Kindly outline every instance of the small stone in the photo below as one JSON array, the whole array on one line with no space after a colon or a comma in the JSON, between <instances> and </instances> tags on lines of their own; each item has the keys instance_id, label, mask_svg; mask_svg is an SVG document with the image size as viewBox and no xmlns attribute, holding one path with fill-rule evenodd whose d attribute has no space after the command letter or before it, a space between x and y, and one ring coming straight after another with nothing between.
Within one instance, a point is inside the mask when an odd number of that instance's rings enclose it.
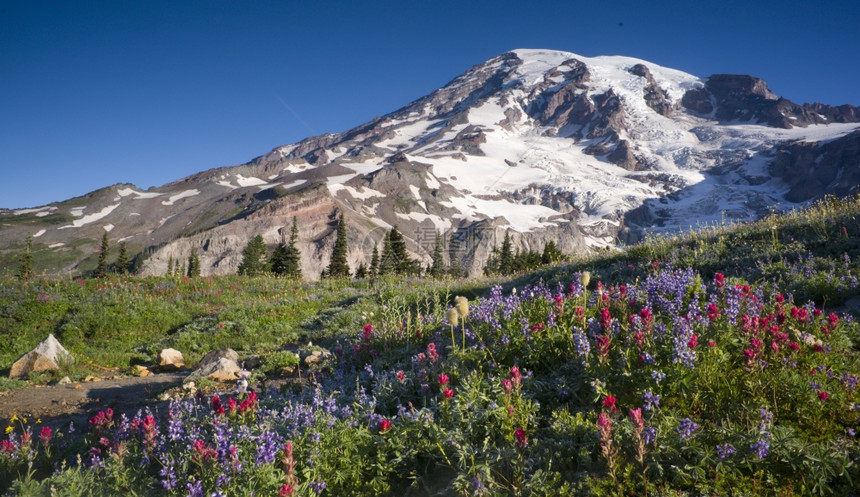
<instances>
[{"instance_id":1,"label":"small stone","mask_svg":"<svg viewBox=\"0 0 860 497\"><path fill-rule=\"evenodd\" d=\"M152 375L152 373L147 367L140 365L135 365L133 370L133 374L138 377L146 377Z\"/></svg>"},{"instance_id":2,"label":"small stone","mask_svg":"<svg viewBox=\"0 0 860 497\"><path fill-rule=\"evenodd\" d=\"M98 382L103 380L99 377L91 375L89 375L85 377L83 381L86 382Z\"/></svg>"},{"instance_id":3,"label":"small stone","mask_svg":"<svg viewBox=\"0 0 860 497\"><path fill-rule=\"evenodd\" d=\"M196 389L196 387L195 382L191 381L190 382L183 384L182 388L187 391L191 391Z\"/></svg>"},{"instance_id":4,"label":"small stone","mask_svg":"<svg viewBox=\"0 0 860 497\"><path fill-rule=\"evenodd\" d=\"M58 385L66 385L71 383L71 378L70 380L69 376L65 376L60 380L58 381Z\"/></svg>"},{"instance_id":5,"label":"small stone","mask_svg":"<svg viewBox=\"0 0 860 497\"><path fill-rule=\"evenodd\" d=\"M178 369L184 367L185 365L184 359L182 353L177 350L170 348L164 349L159 353L158 365L164 368L169 368Z\"/></svg>"},{"instance_id":6,"label":"small stone","mask_svg":"<svg viewBox=\"0 0 860 497\"><path fill-rule=\"evenodd\" d=\"M304 358L305 365L309 365L320 364L330 357L331 353L326 350L314 350L308 355Z\"/></svg>"}]
</instances>

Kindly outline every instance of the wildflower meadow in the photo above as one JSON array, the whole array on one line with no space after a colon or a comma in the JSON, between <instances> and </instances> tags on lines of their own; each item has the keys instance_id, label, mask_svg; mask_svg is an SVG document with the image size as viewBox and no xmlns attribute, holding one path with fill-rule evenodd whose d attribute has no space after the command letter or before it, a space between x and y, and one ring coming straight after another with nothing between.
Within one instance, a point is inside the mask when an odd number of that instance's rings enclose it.
<instances>
[{"instance_id":1,"label":"wildflower meadow","mask_svg":"<svg viewBox=\"0 0 860 497\"><path fill-rule=\"evenodd\" d=\"M168 406L124 416L106 408L95 411L86 426L39 429L33 420L11 419L0 447L0 482L13 495L313 496L454 495L854 495L860 487L860 402L857 391L860 368L860 328L849 311L835 309L857 293L860 224L851 220L857 203L846 202L841 208L786 217L777 239L766 224L735 228L718 236L752 237L738 258L703 234L636 247L625 254L576 262L513 280L470 282L387 281L301 288L300 301L312 300L314 318L300 311L281 341L313 338L333 351L332 358L308 373L303 382L268 388L264 372L250 371L237 384L171 401ZM248 326L230 303L198 313L159 340L192 332L208 338L221 333L219 312L231 312L236 328ZM283 330L271 316L297 304L281 293L276 306L274 293L256 302L271 317L254 329ZM803 233L809 225L832 241L828 244ZM267 280L251 279L230 284L262 285ZM800 268L779 274L774 265ZM719 250L727 257L718 265Z\"/></svg>"}]
</instances>

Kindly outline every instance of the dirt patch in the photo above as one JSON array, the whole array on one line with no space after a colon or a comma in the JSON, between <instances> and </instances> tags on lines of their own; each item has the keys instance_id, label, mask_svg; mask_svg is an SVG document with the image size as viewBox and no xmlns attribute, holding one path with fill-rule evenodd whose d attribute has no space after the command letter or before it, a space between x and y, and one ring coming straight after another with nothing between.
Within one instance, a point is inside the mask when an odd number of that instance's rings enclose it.
<instances>
[{"instance_id":1,"label":"dirt patch","mask_svg":"<svg viewBox=\"0 0 860 497\"><path fill-rule=\"evenodd\" d=\"M159 394L171 388L180 386L188 372L179 372L150 375L146 377L124 377L92 382L79 382L63 385L36 385L0 393L0 426L7 426L12 416L16 414L34 421L38 419L48 426L65 427L72 421L79 426L99 410L110 408L119 413L132 413L147 406L154 410L167 405L165 401L158 401Z\"/></svg>"}]
</instances>

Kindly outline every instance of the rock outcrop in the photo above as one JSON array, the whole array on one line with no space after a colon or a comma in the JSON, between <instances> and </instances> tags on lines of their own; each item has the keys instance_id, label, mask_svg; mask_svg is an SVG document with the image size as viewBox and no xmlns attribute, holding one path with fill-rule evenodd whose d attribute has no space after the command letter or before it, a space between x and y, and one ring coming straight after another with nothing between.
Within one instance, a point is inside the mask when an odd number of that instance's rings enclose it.
<instances>
[{"instance_id":1,"label":"rock outcrop","mask_svg":"<svg viewBox=\"0 0 860 497\"><path fill-rule=\"evenodd\" d=\"M13 363L10 369L9 377L15 379L26 379L30 372L34 372L59 369L61 363L74 360L71 355L56 339L52 334L50 334L32 350L24 354Z\"/></svg>"}]
</instances>

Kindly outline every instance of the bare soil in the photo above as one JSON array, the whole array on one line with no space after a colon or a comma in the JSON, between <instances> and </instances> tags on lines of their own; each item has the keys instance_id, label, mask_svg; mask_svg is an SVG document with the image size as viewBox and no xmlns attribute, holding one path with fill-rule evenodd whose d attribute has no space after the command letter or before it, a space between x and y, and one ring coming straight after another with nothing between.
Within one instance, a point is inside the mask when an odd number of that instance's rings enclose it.
<instances>
[{"instance_id":1,"label":"bare soil","mask_svg":"<svg viewBox=\"0 0 860 497\"><path fill-rule=\"evenodd\" d=\"M0 393L0 427L8 426L11 418L16 414L33 422L40 419L42 424L58 428L65 428L72 421L78 426L85 426L89 418L100 410L111 408L118 413L134 413L147 406L154 411L159 410L166 411L167 402L158 400L161 393L181 385L188 372L154 374L144 377L122 377L90 382L76 382L64 385L33 385Z\"/></svg>"}]
</instances>

